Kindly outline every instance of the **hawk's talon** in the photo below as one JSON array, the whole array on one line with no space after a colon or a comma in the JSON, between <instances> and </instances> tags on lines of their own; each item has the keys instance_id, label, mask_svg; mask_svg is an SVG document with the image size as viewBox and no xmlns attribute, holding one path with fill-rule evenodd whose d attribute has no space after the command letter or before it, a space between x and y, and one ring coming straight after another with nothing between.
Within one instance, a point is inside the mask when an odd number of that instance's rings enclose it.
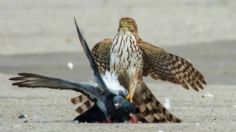
<instances>
[{"instance_id":1,"label":"hawk's talon","mask_svg":"<svg viewBox=\"0 0 236 132\"><path fill-rule=\"evenodd\" d=\"M126 99L132 103L133 102L132 97L128 94L126 97Z\"/></svg>"}]
</instances>

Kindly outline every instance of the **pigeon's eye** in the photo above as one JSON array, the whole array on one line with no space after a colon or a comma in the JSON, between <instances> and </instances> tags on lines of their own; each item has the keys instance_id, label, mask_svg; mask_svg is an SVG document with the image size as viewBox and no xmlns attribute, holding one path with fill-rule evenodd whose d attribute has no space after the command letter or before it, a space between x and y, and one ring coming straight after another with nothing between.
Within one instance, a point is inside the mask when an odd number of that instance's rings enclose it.
<instances>
[{"instance_id":1,"label":"pigeon's eye","mask_svg":"<svg viewBox=\"0 0 236 132\"><path fill-rule=\"evenodd\" d=\"M117 110L120 106L120 103L115 103L114 105Z\"/></svg>"}]
</instances>

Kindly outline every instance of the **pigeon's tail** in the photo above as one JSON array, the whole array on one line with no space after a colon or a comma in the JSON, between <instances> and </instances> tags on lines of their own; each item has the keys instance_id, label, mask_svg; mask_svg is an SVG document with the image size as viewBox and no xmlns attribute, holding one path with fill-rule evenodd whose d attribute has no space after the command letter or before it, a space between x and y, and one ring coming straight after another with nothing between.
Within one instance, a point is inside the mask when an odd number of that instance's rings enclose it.
<instances>
[{"instance_id":1,"label":"pigeon's tail","mask_svg":"<svg viewBox=\"0 0 236 132\"><path fill-rule=\"evenodd\" d=\"M78 91L80 90L77 90L79 85L81 84L77 84L78 86L74 85L74 84L64 80L55 78L49 77L44 76L31 73L18 73L19 76L17 77L13 77L8 80L16 81L11 85L15 85L19 87L38 88L42 88L59 89L65 89Z\"/></svg>"},{"instance_id":2,"label":"pigeon's tail","mask_svg":"<svg viewBox=\"0 0 236 132\"><path fill-rule=\"evenodd\" d=\"M78 105L77 109L75 110L81 115L94 106L94 102L92 101L86 96L82 94L76 97L72 98L71 97L71 102L76 105Z\"/></svg>"},{"instance_id":3,"label":"pigeon's tail","mask_svg":"<svg viewBox=\"0 0 236 132\"><path fill-rule=\"evenodd\" d=\"M172 114L158 101L151 91L144 82L140 80L137 86L133 100L137 107L138 107L139 111L137 114L137 116L139 119L140 120L151 123L162 122L167 122L180 123L181 121L181 120Z\"/></svg>"}]
</instances>

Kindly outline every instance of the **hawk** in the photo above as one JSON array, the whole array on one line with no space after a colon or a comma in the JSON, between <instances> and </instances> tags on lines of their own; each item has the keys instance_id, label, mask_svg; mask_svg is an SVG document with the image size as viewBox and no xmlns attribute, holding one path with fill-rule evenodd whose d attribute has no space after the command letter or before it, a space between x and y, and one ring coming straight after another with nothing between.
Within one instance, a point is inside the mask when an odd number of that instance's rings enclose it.
<instances>
[{"instance_id":1,"label":"hawk","mask_svg":"<svg viewBox=\"0 0 236 132\"><path fill-rule=\"evenodd\" d=\"M141 39L138 33L138 28L136 23L133 18L124 17L120 19L119 24L118 32L116 36L112 39L105 39L97 43L92 49L92 53L101 74L105 74L106 70L115 73L118 77L120 82L123 86L129 90L129 99L133 101L139 109L139 119L142 119L147 122L178 122L182 121L173 115L166 109L162 105L143 81L142 77L150 75L153 79L158 80L168 81L182 86L187 89L191 88L197 91L204 88L202 86L207 84L203 75L199 71L195 69L191 63L184 59L176 55L169 53L162 49Z\"/></svg>"}]
</instances>

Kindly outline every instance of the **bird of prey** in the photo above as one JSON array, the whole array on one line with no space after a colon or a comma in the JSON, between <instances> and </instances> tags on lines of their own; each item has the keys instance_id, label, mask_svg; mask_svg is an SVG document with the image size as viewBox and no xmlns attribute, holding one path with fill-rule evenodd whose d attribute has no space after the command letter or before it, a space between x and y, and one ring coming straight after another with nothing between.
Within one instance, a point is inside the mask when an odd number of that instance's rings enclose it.
<instances>
[{"instance_id":1,"label":"bird of prey","mask_svg":"<svg viewBox=\"0 0 236 132\"><path fill-rule=\"evenodd\" d=\"M143 81L142 76L146 76L150 75L153 79L158 80L168 81L177 84L181 85L187 89L191 88L199 92L199 89L203 89L203 85L207 83L206 82L203 75L199 71L195 69L191 63L184 59L176 55L169 53L162 49L141 39L138 33L138 28L136 23L133 18L124 17L120 19L119 24L118 32L113 39L108 38L103 40L99 42L93 47L92 52L94 58L98 66L100 73L103 74L107 71L114 73L118 76L119 82L126 88L128 88L129 94L129 99L134 102L139 109L141 117L139 118L144 118L148 122L180 122L180 119L176 118L165 109L158 101L147 86Z\"/></svg>"},{"instance_id":2,"label":"bird of prey","mask_svg":"<svg viewBox=\"0 0 236 132\"><path fill-rule=\"evenodd\" d=\"M101 122L105 121L110 122L122 122L126 121L130 119L134 122L138 122L132 114L136 113L136 108L134 104L125 99L128 93L124 88L119 85L118 86L112 85L111 86L107 85L106 80L103 79L99 72L95 62L93 59L92 55L88 46L80 31L75 19L76 27L80 41L90 63L91 68L93 69L93 73L98 84L98 87L88 84L78 83L72 82L65 80L29 73L19 73L17 77L10 78L10 80L15 81L12 85L15 85L19 87L38 88L45 88L58 89L73 90L81 93L87 96L90 100L94 102L95 106L94 104L91 109L90 109L80 116L76 117L76 120L83 122Z\"/></svg>"}]
</instances>

